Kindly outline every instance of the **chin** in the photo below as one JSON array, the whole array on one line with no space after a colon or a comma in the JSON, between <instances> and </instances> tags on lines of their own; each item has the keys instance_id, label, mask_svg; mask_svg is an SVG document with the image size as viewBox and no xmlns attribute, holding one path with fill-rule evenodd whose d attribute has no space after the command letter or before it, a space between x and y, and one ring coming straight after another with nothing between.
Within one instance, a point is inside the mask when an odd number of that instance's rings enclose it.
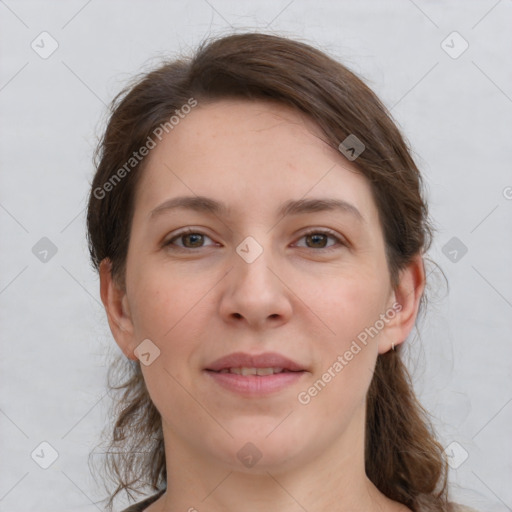
<instances>
[{"instance_id":1,"label":"chin","mask_svg":"<svg viewBox=\"0 0 512 512\"><path fill-rule=\"evenodd\" d=\"M269 422L265 421L263 426L257 427L253 423L252 428L244 431L227 428L235 438L226 438L224 443L217 443L209 447L215 460L220 461L231 471L243 472L254 474L283 471L295 467L300 459L301 445L295 440L293 435L284 428L279 432L278 422L273 421L268 429ZM305 443L303 438L300 443Z\"/></svg>"}]
</instances>

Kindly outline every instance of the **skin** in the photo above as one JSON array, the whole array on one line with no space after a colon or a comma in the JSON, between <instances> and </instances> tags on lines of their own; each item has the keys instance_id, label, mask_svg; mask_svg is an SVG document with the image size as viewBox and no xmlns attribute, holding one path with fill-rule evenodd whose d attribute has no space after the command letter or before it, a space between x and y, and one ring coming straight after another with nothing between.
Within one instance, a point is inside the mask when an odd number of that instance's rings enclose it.
<instances>
[{"instance_id":1,"label":"skin","mask_svg":"<svg viewBox=\"0 0 512 512\"><path fill-rule=\"evenodd\" d=\"M100 268L101 296L115 340L128 358L137 359L133 350L146 338L160 349L160 355L148 366L140 364L150 396L162 417L167 462L168 492L146 509L151 512L190 510L219 512L228 510L261 511L407 511L406 507L383 496L366 476L364 469L365 400L377 357L405 340L413 328L425 282L423 260L419 254L401 274L397 288L391 286L379 216L367 179L356 170L356 166L322 140L322 134L314 122L289 107L265 101L224 100L196 106L151 152L137 191L127 259L125 288L112 281L108 259ZM236 351L260 353L274 350L308 367L300 382L268 397L243 397L220 387L201 371L213 360ZM402 308L366 345L307 405L300 404L296 396L316 382L366 327L370 326L396 302ZM365 220L361 224L348 214L335 211L276 217L277 209L285 200L322 197L343 199L356 206ZM180 195L204 195L230 205L230 217L181 209L150 217L150 212L164 201ZM240 257L235 248L249 235L264 249L252 264ZM253 468L245 467L236 455L249 440L263 455ZM331 238L312 239L303 234L309 228L332 229L346 246ZM184 237L174 239L174 246L162 247L182 228L190 227L206 235L203 239Z\"/></svg>"}]
</instances>

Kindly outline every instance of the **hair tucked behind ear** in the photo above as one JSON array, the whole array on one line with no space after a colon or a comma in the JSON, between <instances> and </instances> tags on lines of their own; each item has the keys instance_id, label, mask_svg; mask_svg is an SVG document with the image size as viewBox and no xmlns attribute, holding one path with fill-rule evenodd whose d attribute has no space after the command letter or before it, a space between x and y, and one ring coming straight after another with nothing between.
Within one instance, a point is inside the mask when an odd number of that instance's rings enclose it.
<instances>
[{"instance_id":1,"label":"hair tucked behind ear","mask_svg":"<svg viewBox=\"0 0 512 512\"><path fill-rule=\"evenodd\" d=\"M261 32L231 35L202 43L193 55L168 62L139 78L113 101L107 126L97 151L97 169L92 183L87 216L89 247L93 265L97 269L104 258L111 259L113 278L123 283L133 208L134 193L145 163L144 159L106 194L104 186L148 139L157 127L167 122L170 116L193 98L200 104L226 98L244 98L248 100L274 100L292 107L308 115L322 129L326 143L337 149L347 136L355 135L366 147L353 163L368 180L377 207L386 246L386 255L391 283L396 284L399 271L407 266L415 256L429 249L433 230L429 222L427 205L422 197L422 180L405 141L386 108L364 82L343 65L309 44ZM395 350L378 356L374 375L367 396L367 410L365 463L367 475L382 493L416 511L451 511L446 481L447 464L426 413L416 399L410 377L401 359L401 345ZM166 474L161 419L147 392L138 361L121 361L120 385L110 387L119 394L114 412L116 418L106 460L106 470L117 486L108 503L110 508L116 495L123 490L130 492L148 485L155 490L166 487Z\"/></svg>"},{"instance_id":2,"label":"hair tucked behind ear","mask_svg":"<svg viewBox=\"0 0 512 512\"><path fill-rule=\"evenodd\" d=\"M447 486L447 468L443 460L443 446L436 440L433 428L429 422L428 415L415 396L409 373L401 359L397 349L378 356L373 378L367 396L367 415L365 445L365 465L368 478L389 498L407 505L413 510L429 511L451 510L446 498Z\"/></svg>"}]
</instances>

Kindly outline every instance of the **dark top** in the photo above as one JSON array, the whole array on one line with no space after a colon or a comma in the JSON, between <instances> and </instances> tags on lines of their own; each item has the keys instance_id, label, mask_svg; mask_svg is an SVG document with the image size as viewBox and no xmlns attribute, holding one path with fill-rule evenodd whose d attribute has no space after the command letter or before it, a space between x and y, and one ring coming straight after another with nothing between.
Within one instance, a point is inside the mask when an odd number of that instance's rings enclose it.
<instances>
[{"instance_id":1,"label":"dark top","mask_svg":"<svg viewBox=\"0 0 512 512\"><path fill-rule=\"evenodd\" d=\"M166 490L167 489L163 489L156 494L138 503L134 504L127 508L122 511L123 512L141 512L145 510L147 506L156 501Z\"/></svg>"}]
</instances>

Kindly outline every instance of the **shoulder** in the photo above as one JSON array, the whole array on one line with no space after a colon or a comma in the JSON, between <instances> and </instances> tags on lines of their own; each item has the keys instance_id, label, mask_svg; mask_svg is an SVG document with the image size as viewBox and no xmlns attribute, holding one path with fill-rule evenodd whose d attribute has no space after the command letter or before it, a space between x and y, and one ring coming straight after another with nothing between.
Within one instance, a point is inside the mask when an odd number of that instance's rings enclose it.
<instances>
[{"instance_id":1,"label":"shoulder","mask_svg":"<svg viewBox=\"0 0 512 512\"><path fill-rule=\"evenodd\" d=\"M140 502L134 504L120 512L143 512L147 507L158 499L165 491L163 488L162 490L155 494L147 498Z\"/></svg>"}]
</instances>

